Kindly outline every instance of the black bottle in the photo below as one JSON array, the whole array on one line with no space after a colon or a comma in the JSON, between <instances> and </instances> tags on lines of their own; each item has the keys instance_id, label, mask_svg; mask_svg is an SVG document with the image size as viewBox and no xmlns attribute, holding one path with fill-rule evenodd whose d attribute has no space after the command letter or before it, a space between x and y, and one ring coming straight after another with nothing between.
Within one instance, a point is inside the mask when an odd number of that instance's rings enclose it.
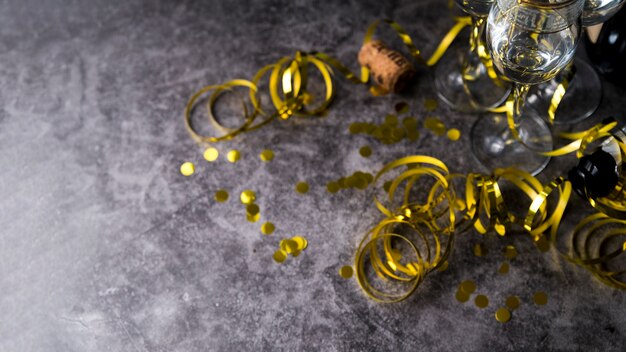
<instances>
[{"instance_id":1,"label":"black bottle","mask_svg":"<svg viewBox=\"0 0 626 352\"><path fill-rule=\"evenodd\" d=\"M587 35L585 44L589 58L595 67L606 79L619 86L626 88L626 5L621 10L603 24L596 41L592 41Z\"/></svg>"},{"instance_id":2,"label":"black bottle","mask_svg":"<svg viewBox=\"0 0 626 352\"><path fill-rule=\"evenodd\" d=\"M602 142L600 146L592 154L584 156L580 159L578 165L571 169L568 174L568 178L572 184L573 189L584 198L590 198L594 199L607 196L614 190L623 172L626 172L622 167L623 162L621 150L616 139L626 142L626 126L622 126L622 128L613 134L613 137L608 138Z\"/></svg>"}]
</instances>

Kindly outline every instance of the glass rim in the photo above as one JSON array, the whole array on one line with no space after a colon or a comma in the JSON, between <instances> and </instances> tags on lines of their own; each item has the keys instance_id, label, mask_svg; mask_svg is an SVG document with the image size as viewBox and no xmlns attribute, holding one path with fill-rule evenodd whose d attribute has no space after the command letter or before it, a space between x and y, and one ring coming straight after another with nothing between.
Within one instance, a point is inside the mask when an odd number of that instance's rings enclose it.
<instances>
[{"instance_id":1,"label":"glass rim","mask_svg":"<svg viewBox=\"0 0 626 352\"><path fill-rule=\"evenodd\" d=\"M556 3L539 3L535 1L537 0L517 0L520 4L524 4L532 7L546 9L558 9L570 6L581 0L567 0L562 2Z\"/></svg>"}]
</instances>

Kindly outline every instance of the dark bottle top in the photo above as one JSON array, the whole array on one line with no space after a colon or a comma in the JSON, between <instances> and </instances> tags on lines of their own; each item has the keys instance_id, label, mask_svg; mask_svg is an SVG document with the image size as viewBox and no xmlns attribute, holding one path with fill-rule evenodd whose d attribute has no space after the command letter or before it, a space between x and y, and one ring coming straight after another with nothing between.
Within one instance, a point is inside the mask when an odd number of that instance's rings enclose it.
<instances>
[{"instance_id":1,"label":"dark bottle top","mask_svg":"<svg viewBox=\"0 0 626 352\"><path fill-rule=\"evenodd\" d=\"M622 87L626 88L626 5L619 12L603 24L595 44L587 35L585 44L589 58L599 72L608 80Z\"/></svg>"}]
</instances>

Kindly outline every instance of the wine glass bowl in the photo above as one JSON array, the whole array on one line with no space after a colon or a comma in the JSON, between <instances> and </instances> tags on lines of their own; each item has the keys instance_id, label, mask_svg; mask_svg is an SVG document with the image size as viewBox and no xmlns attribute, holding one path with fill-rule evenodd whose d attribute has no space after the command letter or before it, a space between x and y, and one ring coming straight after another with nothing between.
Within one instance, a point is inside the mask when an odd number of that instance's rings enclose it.
<instances>
[{"instance_id":1,"label":"wine glass bowl","mask_svg":"<svg viewBox=\"0 0 626 352\"><path fill-rule=\"evenodd\" d=\"M626 3L625 0L586 0L585 3L582 16L582 25L586 27L602 23L611 17Z\"/></svg>"}]
</instances>

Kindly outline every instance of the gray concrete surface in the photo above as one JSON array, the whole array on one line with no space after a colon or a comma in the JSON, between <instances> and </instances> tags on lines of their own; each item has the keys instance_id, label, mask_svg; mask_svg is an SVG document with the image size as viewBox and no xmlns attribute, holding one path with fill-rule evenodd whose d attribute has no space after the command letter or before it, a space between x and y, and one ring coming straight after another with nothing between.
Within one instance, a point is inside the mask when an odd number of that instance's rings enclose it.
<instances>
[{"instance_id":1,"label":"gray concrete surface","mask_svg":"<svg viewBox=\"0 0 626 352\"><path fill-rule=\"evenodd\" d=\"M382 146L364 136L349 135L346 128L354 121L380 121L398 101L408 101L414 115L424 118L423 99L434 97L431 72L421 68L419 83L405 96L372 97L366 90L339 79L337 99L325 119L292 119L219 145L219 150L240 149L244 158L237 164L203 162L201 149L188 138L180 116L187 98L199 87L237 77L250 78L258 68L298 49L326 51L356 69L356 55L366 26L376 18L390 17L405 25L423 51L430 52L451 22L444 1L344 1L328 2L286 1L0 1L0 292L0 352L45 351L382 351L623 350L626 339L626 294L605 286L551 253L540 254L523 235L502 239L470 233L461 235L447 271L430 276L409 301L394 305L380 305L365 298L354 280L345 281L336 274L339 267L349 263L364 231L381 217L371 202L371 191L346 191L330 196L325 190L326 182L359 170L372 172L396 157L418 153L440 157L457 173L481 169L470 156L468 134L476 115L455 113L442 105L435 114L464 135L456 145L423 129L419 142ZM278 231L266 238L259 233L259 224L248 223L237 197L246 188L256 189L263 220L275 222ZM280 239L302 233L310 242L305 253L278 266L271 257ZM490 306L483 310L454 300L455 288L462 279L476 279L478 291L490 297ZM626 112L625 91L606 83L604 100L596 118ZM513 293L524 301L508 324L497 323L492 314ZM506 277L494 274L502 259L500 248L513 242L520 252ZM571 227L589 208L574 198L564 228ZM542 179L560 173L575 161L571 156L552 162ZM186 159L197 163L196 176L182 178L177 168ZM548 292L550 301L545 307L534 307L531 298L536 289ZM471 255L471 244L484 241L490 253L482 259ZM212 200L214 190L227 188L232 198L222 205ZM273 163L262 164L256 155L266 147L277 153ZM292 190L298 180L308 180L312 191L302 197ZM357 149L365 144L375 147L371 159L360 158ZM389 30L380 35L397 45Z\"/></svg>"}]
</instances>

